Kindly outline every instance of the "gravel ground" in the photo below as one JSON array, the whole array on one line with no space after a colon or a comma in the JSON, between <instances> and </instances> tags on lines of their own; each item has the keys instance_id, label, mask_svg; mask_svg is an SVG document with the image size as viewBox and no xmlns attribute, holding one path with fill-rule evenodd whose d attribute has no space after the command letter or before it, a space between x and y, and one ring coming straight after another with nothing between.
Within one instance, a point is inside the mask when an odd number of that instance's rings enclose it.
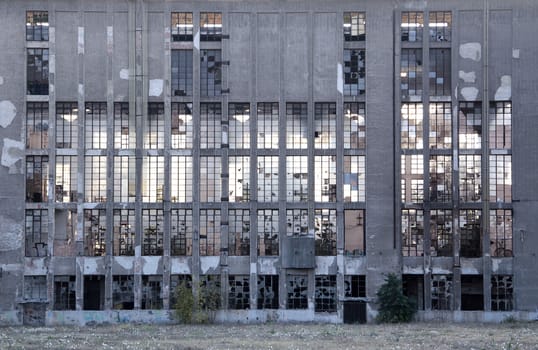
<instances>
[{"instance_id":1,"label":"gravel ground","mask_svg":"<svg viewBox=\"0 0 538 350\"><path fill-rule=\"evenodd\" d=\"M125 324L87 327L0 327L0 349L171 349L187 349L191 350L206 349L356 349L463 349L467 350L476 349L538 349L538 322L530 323L516 322L497 325L487 324L416 323L400 325L347 325L270 323L254 325L178 325L170 326Z\"/></svg>"}]
</instances>

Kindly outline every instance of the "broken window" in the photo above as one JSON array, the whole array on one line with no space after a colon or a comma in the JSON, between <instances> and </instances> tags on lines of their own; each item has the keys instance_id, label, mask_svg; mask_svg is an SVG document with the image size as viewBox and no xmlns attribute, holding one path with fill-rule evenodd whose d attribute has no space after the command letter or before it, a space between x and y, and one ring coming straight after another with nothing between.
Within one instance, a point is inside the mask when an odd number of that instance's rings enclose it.
<instances>
[{"instance_id":1,"label":"broken window","mask_svg":"<svg viewBox=\"0 0 538 350\"><path fill-rule=\"evenodd\" d=\"M422 203L424 199L424 165L423 163L424 159L423 155L401 155L401 187L402 203Z\"/></svg>"},{"instance_id":2,"label":"broken window","mask_svg":"<svg viewBox=\"0 0 538 350\"><path fill-rule=\"evenodd\" d=\"M258 288L257 309L279 309L279 297L278 289L279 291L278 275L258 275L258 280L257 284Z\"/></svg>"},{"instance_id":3,"label":"broken window","mask_svg":"<svg viewBox=\"0 0 538 350\"><path fill-rule=\"evenodd\" d=\"M344 275L344 296L347 298L360 298L366 297L366 275Z\"/></svg>"},{"instance_id":4,"label":"broken window","mask_svg":"<svg viewBox=\"0 0 538 350\"><path fill-rule=\"evenodd\" d=\"M429 193L431 202L450 202L452 199L452 156L440 155L431 155L429 162Z\"/></svg>"},{"instance_id":5,"label":"broken window","mask_svg":"<svg viewBox=\"0 0 538 350\"><path fill-rule=\"evenodd\" d=\"M171 228L170 232L171 248L171 256L192 256L193 222L193 217L192 210L188 209L171 209Z\"/></svg>"},{"instance_id":6,"label":"broken window","mask_svg":"<svg viewBox=\"0 0 538 350\"><path fill-rule=\"evenodd\" d=\"M220 41L222 34L222 14L219 12L200 12L200 41Z\"/></svg>"},{"instance_id":7,"label":"broken window","mask_svg":"<svg viewBox=\"0 0 538 350\"><path fill-rule=\"evenodd\" d=\"M279 106L277 102L272 103L258 103L257 110L257 149L279 149Z\"/></svg>"},{"instance_id":8,"label":"broken window","mask_svg":"<svg viewBox=\"0 0 538 350\"><path fill-rule=\"evenodd\" d=\"M48 148L49 113L48 108L48 102L27 102L26 125L26 147L32 149L44 149Z\"/></svg>"},{"instance_id":9,"label":"broken window","mask_svg":"<svg viewBox=\"0 0 538 350\"><path fill-rule=\"evenodd\" d=\"M453 290L452 275L432 275L431 282L431 306L432 310L452 310L453 304Z\"/></svg>"},{"instance_id":10,"label":"broken window","mask_svg":"<svg viewBox=\"0 0 538 350\"><path fill-rule=\"evenodd\" d=\"M344 196L344 202L365 202L365 156L344 156L344 184L343 188Z\"/></svg>"},{"instance_id":11,"label":"broken window","mask_svg":"<svg viewBox=\"0 0 538 350\"><path fill-rule=\"evenodd\" d=\"M308 309L308 275L286 275L286 283L287 301L286 305L287 309Z\"/></svg>"},{"instance_id":12,"label":"broken window","mask_svg":"<svg viewBox=\"0 0 538 350\"><path fill-rule=\"evenodd\" d=\"M491 311L513 311L513 279L511 275L493 275L491 279Z\"/></svg>"},{"instance_id":13,"label":"broken window","mask_svg":"<svg viewBox=\"0 0 538 350\"><path fill-rule=\"evenodd\" d=\"M483 280L482 275L461 275L461 311L467 311L484 310Z\"/></svg>"},{"instance_id":14,"label":"broken window","mask_svg":"<svg viewBox=\"0 0 538 350\"><path fill-rule=\"evenodd\" d=\"M206 156L208 157L202 156L200 159L200 202L220 202L222 194L221 187L221 157Z\"/></svg>"},{"instance_id":15,"label":"broken window","mask_svg":"<svg viewBox=\"0 0 538 350\"><path fill-rule=\"evenodd\" d=\"M279 256L279 250L279 213L277 209L265 209L257 211L258 219L258 251L257 256Z\"/></svg>"},{"instance_id":16,"label":"broken window","mask_svg":"<svg viewBox=\"0 0 538 350\"><path fill-rule=\"evenodd\" d=\"M337 292L336 275L319 275L315 277L315 312L337 312Z\"/></svg>"},{"instance_id":17,"label":"broken window","mask_svg":"<svg viewBox=\"0 0 538 350\"><path fill-rule=\"evenodd\" d=\"M200 212L200 235L199 239L200 249L200 256L216 256L220 255L220 250L221 246L220 239L220 233L221 217L220 210L208 209L202 209Z\"/></svg>"},{"instance_id":18,"label":"broken window","mask_svg":"<svg viewBox=\"0 0 538 350\"><path fill-rule=\"evenodd\" d=\"M250 149L250 103L230 103L229 106L229 145L231 149Z\"/></svg>"},{"instance_id":19,"label":"broken window","mask_svg":"<svg viewBox=\"0 0 538 350\"><path fill-rule=\"evenodd\" d=\"M482 135L482 104L479 102L460 102L459 107L459 120L458 127L459 149L481 149Z\"/></svg>"},{"instance_id":20,"label":"broken window","mask_svg":"<svg viewBox=\"0 0 538 350\"><path fill-rule=\"evenodd\" d=\"M429 30L430 42L451 42L451 37L452 15L450 11L439 11L435 12L429 12Z\"/></svg>"},{"instance_id":21,"label":"broken window","mask_svg":"<svg viewBox=\"0 0 538 350\"><path fill-rule=\"evenodd\" d=\"M114 180L114 202L134 202L136 199L136 160L134 156L114 156L114 172L113 176Z\"/></svg>"},{"instance_id":22,"label":"broken window","mask_svg":"<svg viewBox=\"0 0 538 350\"><path fill-rule=\"evenodd\" d=\"M365 12L344 12L343 17L343 23L344 41L365 41L365 32L366 28L365 17Z\"/></svg>"},{"instance_id":23,"label":"broken window","mask_svg":"<svg viewBox=\"0 0 538 350\"><path fill-rule=\"evenodd\" d=\"M143 159L142 194L142 202L162 202L164 193L164 156L145 156Z\"/></svg>"},{"instance_id":24,"label":"broken window","mask_svg":"<svg viewBox=\"0 0 538 350\"><path fill-rule=\"evenodd\" d=\"M170 156L170 165L171 169L170 174L171 180L171 202L192 202L193 189L192 186L192 157L188 156Z\"/></svg>"},{"instance_id":25,"label":"broken window","mask_svg":"<svg viewBox=\"0 0 538 350\"><path fill-rule=\"evenodd\" d=\"M78 115L78 106L76 102L58 102L56 105L56 148L69 148L74 149L78 148L78 125L77 121Z\"/></svg>"},{"instance_id":26,"label":"broken window","mask_svg":"<svg viewBox=\"0 0 538 350\"><path fill-rule=\"evenodd\" d=\"M47 193L49 171L48 156L26 156L26 202L48 202L48 191Z\"/></svg>"},{"instance_id":27,"label":"broken window","mask_svg":"<svg viewBox=\"0 0 538 350\"><path fill-rule=\"evenodd\" d=\"M513 231L512 210L498 209L492 209L490 213L489 223L490 227L490 239L491 243L490 250L491 256L496 257L509 257L513 256Z\"/></svg>"},{"instance_id":28,"label":"broken window","mask_svg":"<svg viewBox=\"0 0 538 350\"><path fill-rule=\"evenodd\" d=\"M49 91L48 83L49 81L48 73L49 75L49 49L37 48L29 48L27 51L27 95L48 95Z\"/></svg>"},{"instance_id":29,"label":"broken window","mask_svg":"<svg viewBox=\"0 0 538 350\"><path fill-rule=\"evenodd\" d=\"M248 256L250 253L250 211L245 209L229 209L229 230L228 251L230 256Z\"/></svg>"},{"instance_id":30,"label":"broken window","mask_svg":"<svg viewBox=\"0 0 538 350\"><path fill-rule=\"evenodd\" d=\"M130 118L129 113L129 104L126 102L114 102L114 148L119 149L123 149L136 148L136 133L135 122L134 118Z\"/></svg>"},{"instance_id":31,"label":"broken window","mask_svg":"<svg viewBox=\"0 0 538 350\"><path fill-rule=\"evenodd\" d=\"M316 103L315 106L314 131L314 147L317 149L336 149L336 103Z\"/></svg>"},{"instance_id":32,"label":"broken window","mask_svg":"<svg viewBox=\"0 0 538 350\"><path fill-rule=\"evenodd\" d=\"M221 83L222 85L221 77L221 50L210 50L202 49L200 52L200 94L202 97L221 96Z\"/></svg>"},{"instance_id":33,"label":"broken window","mask_svg":"<svg viewBox=\"0 0 538 350\"><path fill-rule=\"evenodd\" d=\"M164 148L164 104L160 102L149 102L148 105L148 114L147 119L145 124L144 147L146 149L160 149Z\"/></svg>"},{"instance_id":34,"label":"broken window","mask_svg":"<svg viewBox=\"0 0 538 350\"><path fill-rule=\"evenodd\" d=\"M451 103L429 103L429 125L430 129L429 134L429 145L430 149L450 149L452 146L452 124Z\"/></svg>"},{"instance_id":35,"label":"broken window","mask_svg":"<svg viewBox=\"0 0 538 350\"><path fill-rule=\"evenodd\" d=\"M87 102L85 110L85 149L107 149L107 117L106 102Z\"/></svg>"},{"instance_id":36,"label":"broken window","mask_svg":"<svg viewBox=\"0 0 538 350\"><path fill-rule=\"evenodd\" d=\"M336 202L336 194L337 190L336 181L336 155L330 156L314 156L315 172L315 202Z\"/></svg>"},{"instance_id":37,"label":"broken window","mask_svg":"<svg viewBox=\"0 0 538 350\"><path fill-rule=\"evenodd\" d=\"M113 220L113 228L114 238L113 236L114 252L114 256L135 256L135 227L136 223L135 218L135 210L131 209L114 209Z\"/></svg>"},{"instance_id":38,"label":"broken window","mask_svg":"<svg viewBox=\"0 0 538 350\"><path fill-rule=\"evenodd\" d=\"M337 238L336 221L336 209L316 209L315 212L314 222L315 226L315 254L318 256L336 256L336 242Z\"/></svg>"},{"instance_id":39,"label":"broken window","mask_svg":"<svg viewBox=\"0 0 538 350\"><path fill-rule=\"evenodd\" d=\"M344 211L344 254L346 255L361 256L365 255L365 247L364 224L364 210L353 210L349 209Z\"/></svg>"},{"instance_id":40,"label":"broken window","mask_svg":"<svg viewBox=\"0 0 538 350\"><path fill-rule=\"evenodd\" d=\"M365 94L365 50L351 49L344 49L343 57L344 65L344 96L357 96Z\"/></svg>"},{"instance_id":41,"label":"broken window","mask_svg":"<svg viewBox=\"0 0 538 350\"><path fill-rule=\"evenodd\" d=\"M84 209L84 250L85 256L104 256L106 253L106 209Z\"/></svg>"},{"instance_id":42,"label":"broken window","mask_svg":"<svg viewBox=\"0 0 538 350\"><path fill-rule=\"evenodd\" d=\"M423 36L424 16L423 12L402 12L401 19L401 41L406 42L417 42L423 40Z\"/></svg>"},{"instance_id":43,"label":"broken window","mask_svg":"<svg viewBox=\"0 0 538 350\"><path fill-rule=\"evenodd\" d=\"M308 145L308 118L307 103L286 103L286 147L289 149L307 149Z\"/></svg>"},{"instance_id":44,"label":"broken window","mask_svg":"<svg viewBox=\"0 0 538 350\"><path fill-rule=\"evenodd\" d=\"M306 202L308 199L308 156L286 156L286 176L287 198L287 202Z\"/></svg>"},{"instance_id":45,"label":"broken window","mask_svg":"<svg viewBox=\"0 0 538 350\"><path fill-rule=\"evenodd\" d=\"M420 275L402 275L402 280L403 294L409 298L414 304L417 310L424 310L425 306L424 299L424 277L421 273Z\"/></svg>"},{"instance_id":46,"label":"broken window","mask_svg":"<svg viewBox=\"0 0 538 350\"><path fill-rule=\"evenodd\" d=\"M77 214L76 210L56 209L54 213L55 228L54 237L54 256L75 256L76 252L76 244L75 239L77 227Z\"/></svg>"},{"instance_id":47,"label":"broken window","mask_svg":"<svg viewBox=\"0 0 538 350\"><path fill-rule=\"evenodd\" d=\"M163 253L163 209L142 209L142 228L143 232L142 241L142 255L153 256L161 256Z\"/></svg>"},{"instance_id":48,"label":"broken window","mask_svg":"<svg viewBox=\"0 0 538 350\"><path fill-rule=\"evenodd\" d=\"M402 252L403 256L424 256L424 214L423 210L411 209L402 209L401 218L402 242Z\"/></svg>"},{"instance_id":49,"label":"broken window","mask_svg":"<svg viewBox=\"0 0 538 350\"><path fill-rule=\"evenodd\" d=\"M27 301L39 302L43 302L47 301L47 283L46 276L24 276L24 300Z\"/></svg>"},{"instance_id":50,"label":"broken window","mask_svg":"<svg viewBox=\"0 0 538 350\"><path fill-rule=\"evenodd\" d=\"M249 309L250 307L249 297L250 293L250 283L248 275L230 275L228 278L229 285L228 296L228 305L229 309Z\"/></svg>"},{"instance_id":51,"label":"broken window","mask_svg":"<svg viewBox=\"0 0 538 350\"><path fill-rule=\"evenodd\" d=\"M26 41L49 41L49 32L48 11L26 11Z\"/></svg>"},{"instance_id":52,"label":"broken window","mask_svg":"<svg viewBox=\"0 0 538 350\"><path fill-rule=\"evenodd\" d=\"M162 276L156 275L150 275L146 276L142 276L142 290L141 309L147 309L151 310L158 309L162 309L163 305L162 292Z\"/></svg>"},{"instance_id":53,"label":"broken window","mask_svg":"<svg viewBox=\"0 0 538 350\"><path fill-rule=\"evenodd\" d=\"M113 276L112 295L113 309L122 310L134 310L134 276L130 275L117 275Z\"/></svg>"},{"instance_id":54,"label":"broken window","mask_svg":"<svg viewBox=\"0 0 538 350\"><path fill-rule=\"evenodd\" d=\"M54 276L54 310L76 310L76 291L75 276Z\"/></svg>"},{"instance_id":55,"label":"broken window","mask_svg":"<svg viewBox=\"0 0 538 350\"><path fill-rule=\"evenodd\" d=\"M229 156L229 202L248 202L250 199L250 156Z\"/></svg>"},{"instance_id":56,"label":"broken window","mask_svg":"<svg viewBox=\"0 0 538 350\"><path fill-rule=\"evenodd\" d=\"M48 216L48 210L44 209L27 209L25 212L25 256L30 257L43 257L48 255L47 246L48 248L48 225L49 221Z\"/></svg>"},{"instance_id":57,"label":"broken window","mask_svg":"<svg viewBox=\"0 0 538 350\"><path fill-rule=\"evenodd\" d=\"M190 12L171 12L171 27L172 41L193 41L193 14Z\"/></svg>"},{"instance_id":58,"label":"broken window","mask_svg":"<svg viewBox=\"0 0 538 350\"><path fill-rule=\"evenodd\" d=\"M191 149L193 140L193 126L192 107L192 103L172 103L171 108L171 148L176 149Z\"/></svg>"},{"instance_id":59,"label":"broken window","mask_svg":"<svg viewBox=\"0 0 538 350\"><path fill-rule=\"evenodd\" d=\"M512 139L511 140L512 128L512 111L511 102L492 102L490 105L488 125L489 137L489 149L511 149Z\"/></svg>"},{"instance_id":60,"label":"broken window","mask_svg":"<svg viewBox=\"0 0 538 350\"><path fill-rule=\"evenodd\" d=\"M85 159L84 184L85 202L106 202L106 191L107 169L107 156L86 156Z\"/></svg>"},{"instance_id":61,"label":"broken window","mask_svg":"<svg viewBox=\"0 0 538 350\"><path fill-rule=\"evenodd\" d=\"M77 181L78 171L77 156L56 156L55 192L55 202L77 202Z\"/></svg>"},{"instance_id":62,"label":"broken window","mask_svg":"<svg viewBox=\"0 0 538 350\"><path fill-rule=\"evenodd\" d=\"M286 232L287 236L300 236L308 234L308 209L287 209L286 212L286 225L287 227Z\"/></svg>"},{"instance_id":63,"label":"broken window","mask_svg":"<svg viewBox=\"0 0 538 350\"><path fill-rule=\"evenodd\" d=\"M459 155L459 194L461 202L480 202L482 193L481 174L481 155Z\"/></svg>"},{"instance_id":64,"label":"broken window","mask_svg":"<svg viewBox=\"0 0 538 350\"><path fill-rule=\"evenodd\" d=\"M177 296L178 298L178 290L181 285L183 285L187 288L192 290L192 275L180 274L182 275L170 275L170 300L169 304L171 309L175 307L178 301Z\"/></svg>"},{"instance_id":65,"label":"broken window","mask_svg":"<svg viewBox=\"0 0 538 350\"><path fill-rule=\"evenodd\" d=\"M348 102L344 104L344 136L343 140L344 144L344 149L366 149L366 134L365 111L365 103Z\"/></svg>"},{"instance_id":66,"label":"broken window","mask_svg":"<svg viewBox=\"0 0 538 350\"><path fill-rule=\"evenodd\" d=\"M200 114L201 134L200 148L205 149L211 149L220 148L222 143L221 108L221 103L202 103L200 106Z\"/></svg>"},{"instance_id":67,"label":"broken window","mask_svg":"<svg viewBox=\"0 0 538 350\"><path fill-rule=\"evenodd\" d=\"M451 96L451 49L443 48L441 49L430 49L429 52L429 96Z\"/></svg>"},{"instance_id":68,"label":"broken window","mask_svg":"<svg viewBox=\"0 0 538 350\"><path fill-rule=\"evenodd\" d=\"M257 173L257 180L258 184L257 195L259 202L277 202L279 190L278 181L279 161L278 156L258 156L257 159L258 164Z\"/></svg>"},{"instance_id":69,"label":"broken window","mask_svg":"<svg viewBox=\"0 0 538 350\"><path fill-rule=\"evenodd\" d=\"M171 94L173 96L192 96L193 92L193 50L171 50L171 85L172 89Z\"/></svg>"},{"instance_id":70,"label":"broken window","mask_svg":"<svg viewBox=\"0 0 538 350\"><path fill-rule=\"evenodd\" d=\"M401 108L401 149L423 149L423 105L420 103L414 103L410 104L403 104Z\"/></svg>"},{"instance_id":71,"label":"broken window","mask_svg":"<svg viewBox=\"0 0 538 350\"><path fill-rule=\"evenodd\" d=\"M489 155L489 198L490 202L501 202L508 203L512 201L512 155Z\"/></svg>"},{"instance_id":72,"label":"broken window","mask_svg":"<svg viewBox=\"0 0 538 350\"><path fill-rule=\"evenodd\" d=\"M459 210L459 217L460 239L460 256L467 258L474 258L482 256L482 217L481 210L470 210Z\"/></svg>"},{"instance_id":73,"label":"broken window","mask_svg":"<svg viewBox=\"0 0 538 350\"><path fill-rule=\"evenodd\" d=\"M416 100L421 98L423 90L422 73L422 49L414 48L404 48L401 50L400 73L401 94L402 100Z\"/></svg>"},{"instance_id":74,"label":"broken window","mask_svg":"<svg viewBox=\"0 0 538 350\"><path fill-rule=\"evenodd\" d=\"M105 276L101 275L85 275L83 284L84 288L84 295L83 300L84 304L83 306L83 310L104 310L105 288Z\"/></svg>"},{"instance_id":75,"label":"broken window","mask_svg":"<svg viewBox=\"0 0 538 350\"><path fill-rule=\"evenodd\" d=\"M430 215L430 224L431 246L431 255L434 256L447 256L445 257L453 256L453 239L452 210L442 210L431 210Z\"/></svg>"}]
</instances>

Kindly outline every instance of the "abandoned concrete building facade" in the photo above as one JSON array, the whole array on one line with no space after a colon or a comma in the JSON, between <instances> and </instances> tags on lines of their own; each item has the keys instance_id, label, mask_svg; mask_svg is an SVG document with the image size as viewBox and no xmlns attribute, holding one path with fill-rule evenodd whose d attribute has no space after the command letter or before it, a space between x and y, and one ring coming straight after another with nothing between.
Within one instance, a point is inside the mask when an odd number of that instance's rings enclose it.
<instances>
[{"instance_id":1,"label":"abandoned concrete building facade","mask_svg":"<svg viewBox=\"0 0 538 350\"><path fill-rule=\"evenodd\" d=\"M538 42L538 3L531 0L360 0L230 1L96 0L0 1L0 136L2 140L0 183L0 324L48 324L127 321L167 322L176 299L174 291L183 280L196 288L212 285L220 291L219 321L287 321L364 322L375 318L375 294L388 272L402 276L405 293L416 301L419 319L500 320L510 315L528 319L538 316L538 211L536 178L538 141Z\"/></svg>"}]
</instances>

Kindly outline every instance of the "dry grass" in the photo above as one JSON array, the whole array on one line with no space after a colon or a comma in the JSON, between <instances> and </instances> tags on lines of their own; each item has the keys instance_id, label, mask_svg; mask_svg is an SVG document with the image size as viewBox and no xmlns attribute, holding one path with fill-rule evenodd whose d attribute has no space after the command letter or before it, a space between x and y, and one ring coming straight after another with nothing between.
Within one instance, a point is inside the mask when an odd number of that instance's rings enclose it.
<instances>
[{"instance_id":1,"label":"dry grass","mask_svg":"<svg viewBox=\"0 0 538 350\"><path fill-rule=\"evenodd\" d=\"M538 322L530 323L517 322L497 325L486 324L419 323L396 325L346 325L273 323L253 325L180 325L170 326L125 324L87 327L41 327L37 328L23 327L10 327L0 328L0 349L171 349L323 349L433 349L437 350L450 349L520 349L538 349Z\"/></svg>"}]
</instances>

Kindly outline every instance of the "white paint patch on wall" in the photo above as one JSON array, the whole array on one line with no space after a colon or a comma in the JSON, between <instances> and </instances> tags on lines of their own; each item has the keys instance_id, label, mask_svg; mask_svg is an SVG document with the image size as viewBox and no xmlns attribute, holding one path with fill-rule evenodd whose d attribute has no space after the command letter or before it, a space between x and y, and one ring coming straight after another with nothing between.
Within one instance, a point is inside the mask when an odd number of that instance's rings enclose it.
<instances>
[{"instance_id":1,"label":"white paint patch on wall","mask_svg":"<svg viewBox=\"0 0 538 350\"><path fill-rule=\"evenodd\" d=\"M461 44L459 48L459 53L462 58L470 59L474 61L480 61L481 57L481 44L476 42L473 42L469 43Z\"/></svg>"},{"instance_id":2,"label":"white paint patch on wall","mask_svg":"<svg viewBox=\"0 0 538 350\"><path fill-rule=\"evenodd\" d=\"M194 37L193 44L194 48L198 50L199 50L200 44L200 35L199 31L197 31Z\"/></svg>"},{"instance_id":3,"label":"white paint patch on wall","mask_svg":"<svg viewBox=\"0 0 538 350\"><path fill-rule=\"evenodd\" d=\"M479 91L477 88L473 87L465 87L461 89L461 94L466 101L476 101Z\"/></svg>"},{"instance_id":4,"label":"white paint patch on wall","mask_svg":"<svg viewBox=\"0 0 538 350\"><path fill-rule=\"evenodd\" d=\"M4 252L17 250L18 252L22 248L23 240L23 236L24 229L22 224L16 222L9 218L0 215L0 225L2 228L2 233L0 236L0 252Z\"/></svg>"},{"instance_id":5,"label":"white paint patch on wall","mask_svg":"<svg viewBox=\"0 0 538 350\"><path fill-rule=\"evenodd\" d=\"M78 27L78 54L84 54L84 27Z\"/></svg>"},{"instance_id":6,"label":"white paint patch on wall","mask_svg":"<svg viewBox=\"0 0 538 350\"><path fill-rule=\"evenodd\" d=\"M513 49L512 56L513 58L518 59L520 58L520 49Z\"/></svg>"},{"instance_id":7,"label":"white paint patch on wall","mask_svg":"<svg viewBox=\"0 0 538 350\"><path fill-rule=\"evenodd\" d=\"M16 115L17 111L16 107L14 105L11 101L3 100L5 101L0 101L0 126L4 128L5 128L11 124Z\"/></svg>"},{"instance_id":8,"label":"white paint patch on wall","mask_svg":"<svg viewBox=\"0 0 538 350\"><path fill-rule=\"evenodd\" d=\"M501 85L496 91L495 96L495 100L498 101L503 101L510 100L511 98L511 76L509 75L505 75L501 77Z\"/></svg>"},{"instance_id":9,"label":"white paint patch on wall","mask_svg":"<svg viewBox=\"0 0 538 350\"><path fill-rule=\"evenodd\" d=\"M4 79L1 75L0 77L0 85L3 85L4 81Z\"/></svg>"},{"instance_id":10,"label":"white paint patch on wall","mask_svg":"<svg viewBox=\"0 0 538 350\"><path fill-rule=\"evenodd\" d=\"M205 257L200 257L200 266L201 272L202 274L206 274L212 269L216 270L219 266L220 258L219 256L203 256Z\"/></svg>"},{"instance_id":11,"label":"white paint patch on wall","mask_svg":"<svg viewBox=\"0 0 538 350\"><path fill-rule=\"evenodd\" d=\"M163 80L161 79L151 79L149 82L149 96L161 96L161 95L163 91Z\"/></svg>"},{"instance_id":12,"label":"white paint patch on wall","mask_svg":"<svg viewBox=\"0 0 538 350\"><path fill-rule=\"evenodd\" d=\"M129 70L127 69L121 69L119 73L120 79L127 80L129 79Z\"/></svg>"},{"instance_id":13,"label":"white paint patch on wall","mask_svg":"<svg viewBox=\"0 0 538 350\"><path fill-rule=\"evenodd\" d=\"M337 91L342 95L343 95L344 81L343 71L343 67L341 63L337 63Z\"/></svg>"},{"instance_id":14,"label":"white paint patch on wall","mask_svg":"<svg viewBox=\"0 0 538 350\"><path fill-rule=\"evenodd\" d=\"M84 86L83 84L79 84L78 87L78 93L80 96L84 96Z\"/></svg>"},{"instance_id":15,"label":"white paint patch on wall","mask_svg":"<svg viewBox=\"0 0 538 350\"><path fill-rule=\"evenodd\" d=\"M476 81L476 74L474 71L470 72L465 72L461 70L459 72L459 78L465 82L466 83L475 83Z\"/></svg>"},{"instance_id":16,"label":"white paint patch on wall","mask_svg":"<svg viewBox=\"0 0 538 350\"><path fill-rule=\"evenodd\" d=\"M22 165L20 170L16 167L16 163L21 160L24 156L24 143L14 140L7 138L4 139L0 164L8 168L10 174L17 173L22 173Z\"/></svg>"}]
</instances>

